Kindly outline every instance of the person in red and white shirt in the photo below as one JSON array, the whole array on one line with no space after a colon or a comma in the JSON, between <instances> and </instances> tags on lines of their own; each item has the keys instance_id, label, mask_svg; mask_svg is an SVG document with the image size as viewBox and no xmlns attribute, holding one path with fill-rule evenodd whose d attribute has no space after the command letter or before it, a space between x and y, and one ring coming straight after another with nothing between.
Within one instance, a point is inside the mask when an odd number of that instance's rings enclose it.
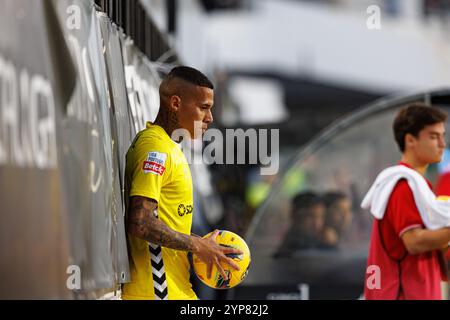
<instances>
[{"instance_id":1,"label":"person in red and white shirt","mask_svg":"<svg viewBox=\"0 0 450 320\"><path fill-rule=\"evenodd\" d=\"M443 228L435 230L426 229L415 202L413 194L406 180L402 178L396 185L390 196L384 216L381 220L375 219L373 224L366 271L364 296L366 300L381 299L385 300L396 299L441 299L441 281L447 281L447 271L443 253L446 249L450 240L450 228ZM400 164L415 170L423 176L429 164L440 162L445 146L445 122L448 116L443 111L421 103L414 103L401 109L394 120L393 128L396 141L402 154ZM431 190L431 184L427 181Z\"/></svg>"},{"instance_id":2,"label":"person in red and white shirt","mask_svg":"<svg viewBox=\"0 0 450 320\"><path fill-rule=\"evenodd\" d=\"M450 197L450 171L444 171L438 178L435 189L435 193L437 196L444 197ZM445 257L447 261L447 265L450 265L450 250L448 250L445 256Z\"/></svg>"}]
</instances>

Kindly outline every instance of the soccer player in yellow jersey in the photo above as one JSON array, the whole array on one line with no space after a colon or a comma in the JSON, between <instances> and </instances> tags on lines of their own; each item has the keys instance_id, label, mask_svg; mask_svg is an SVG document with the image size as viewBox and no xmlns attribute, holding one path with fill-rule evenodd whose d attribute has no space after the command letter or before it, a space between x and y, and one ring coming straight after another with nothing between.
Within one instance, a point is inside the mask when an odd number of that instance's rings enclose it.
<instances>
[{"instance_id":1,"label":"soccer player in yellow jersey","mask_svg":"<svg viewBox=\"0 0 450 320\"><path fill-rule=\"evenodd\" d=\"M178 144L170 138L176 129L185 129L192 140L200 138L194 131L194 122L202 123L202 135L213 120L211 109L213 105L213 85L207 77L198 70L184 66L173 68L162 82L159 89L160 99L160 109L154 124L148 123L145 129L137 134L126 155L125 190L127 240L130 265L131 282L122 285L122 299L197 299L189 280L189 269L188 252L192 252L207 264L210 278L212 266L216 265L223 278L228 279L220 263L229 264L238 271L239 267L225 254L242 254L239 250L218 246L213 239L219 235L217 230L207 239L191 235L192 213L194 215L192 179L188 163Z\"/></svg>"}]
</instances>

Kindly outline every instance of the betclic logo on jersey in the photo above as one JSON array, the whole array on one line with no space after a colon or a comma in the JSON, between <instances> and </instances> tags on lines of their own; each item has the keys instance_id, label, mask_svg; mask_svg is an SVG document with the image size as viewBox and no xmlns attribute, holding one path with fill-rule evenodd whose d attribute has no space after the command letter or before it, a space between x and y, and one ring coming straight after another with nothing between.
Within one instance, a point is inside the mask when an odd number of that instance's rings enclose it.
<instances>
[{"instance_id":1,"label":"betclic logo on jersey","mask_svg":"<svg viewBox=\"0 0 450 320\"><path fill-rule=\"evenodd\" d=\"M143 169L144 173L150 173L160 175L161 175L161 177L165 170L165 163L167 158L167 154L154 151L150 152L148 152L147 160L143 162Z\"/></svg>"}]
</instances>

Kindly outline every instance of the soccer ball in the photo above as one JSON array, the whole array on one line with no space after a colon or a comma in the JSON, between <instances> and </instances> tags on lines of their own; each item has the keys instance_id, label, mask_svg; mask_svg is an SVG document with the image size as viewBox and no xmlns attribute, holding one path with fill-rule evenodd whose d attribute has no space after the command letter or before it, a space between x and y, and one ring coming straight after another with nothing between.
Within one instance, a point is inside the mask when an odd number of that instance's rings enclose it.
<instances>
[{"instance_id":1,"label":"soccer ball","mask_svg":"<svg viewBox=\"0 0 450 320\"><path fill-rule=\"evenodd\" d=\"M240 268L239 272L226 263L222 262L221 265L229 279L225 281L215 265L213 265L210 279L207 278L207 268L204 262L197 258L195 254L193 256L193 265L195 273L200 280L209 287L216 289L229 289L241 283L247 275L249 266L251 260L249 248L244 240L236 234L230 231L220 230L215 242L222 246L235 248L240 250L244 253L240 255L232 254L227 254L227 256L233 259ZM212 232L204 236L206 239Z\"/></svg>"}]
</instances>

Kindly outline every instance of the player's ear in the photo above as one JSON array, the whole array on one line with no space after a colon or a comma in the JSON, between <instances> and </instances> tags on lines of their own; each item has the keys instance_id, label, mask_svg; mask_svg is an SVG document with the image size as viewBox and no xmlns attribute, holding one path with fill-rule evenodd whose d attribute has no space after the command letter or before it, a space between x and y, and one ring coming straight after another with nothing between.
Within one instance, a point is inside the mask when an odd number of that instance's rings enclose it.
<instances>
[{"instance_id":1,"label":"player's ear","mask_svg":"<svg viewBox=\"0 0 450 320\"><path fill-rule=\"evenodd\" d=\"M405 136L405 147L412 147L414 144L416 140L416 136L415 138L412 134L408 133Z\"/></svg>"},{"instance_id":2,"label":"player's ear","mask_svg":"<svg viewBox=\"0 0 450 320\"><path fill-rule=\"evenodd\" d=\"M171 111L176 112L179 110L181 103L181 98L179 96L175 95L174 95L170 97L170 104L169 104Z\"/></svg>"}]
</instances>

